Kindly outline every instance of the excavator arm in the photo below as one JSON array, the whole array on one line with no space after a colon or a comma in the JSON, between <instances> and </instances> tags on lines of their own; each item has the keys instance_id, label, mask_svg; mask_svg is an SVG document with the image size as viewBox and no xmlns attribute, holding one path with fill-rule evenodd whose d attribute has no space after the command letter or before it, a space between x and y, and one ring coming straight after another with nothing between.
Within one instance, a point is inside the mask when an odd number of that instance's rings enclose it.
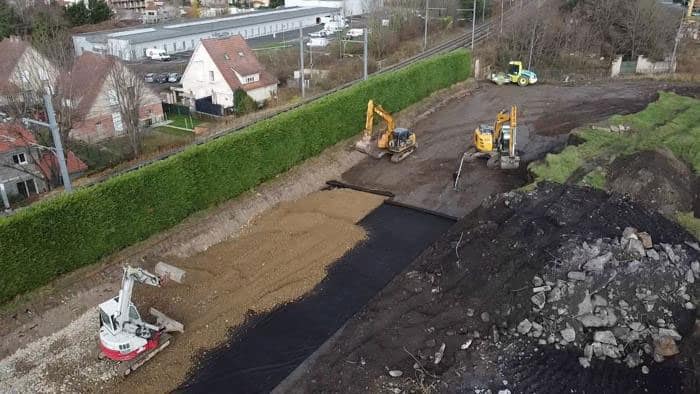
<instances>
[{"instance_id":1,"label":"excavator arm","mask_svg":"<svg viewBox=\"0 0 700 394\"><path fill-rule=\"evenodd\" d=\"M363 139L368 141L371 139L374 123L374 116L375 114L381 117L386 122L387 126L386 131L378 138L377 144L379 148L384 149L388 146L388 143L395 129L395 122L393 116L380 105L375 105L373 100L369 100L367 108L365 130L364 128Z\"/></svg>"},{"instance_id":2,"label":"excavator arm","mask_svg":"<svg viewBox=\"0 0 700 394\"><path fill-rule=\"evenodd\" d=\"M141 268L137 267L125 266L122 281L122 286L120 290L118 303L119 314L117 318L120 327L123 327L130 319L129 312L134 284L136 282L153 286L160 287L161 281L159 277Z\"/></svg>"},{"instance_id":3,"label":"excavator arm","mask_svg":"<svg viewBox=\"0 0 700 394\"><path fill-rule=\"evenodd\" d=\"M511 137L509 143L509 157L516 157L515 147L516 148L517 124L517 106L513 105L511 109L510 118Z\"/></svg>"}]
</instances>

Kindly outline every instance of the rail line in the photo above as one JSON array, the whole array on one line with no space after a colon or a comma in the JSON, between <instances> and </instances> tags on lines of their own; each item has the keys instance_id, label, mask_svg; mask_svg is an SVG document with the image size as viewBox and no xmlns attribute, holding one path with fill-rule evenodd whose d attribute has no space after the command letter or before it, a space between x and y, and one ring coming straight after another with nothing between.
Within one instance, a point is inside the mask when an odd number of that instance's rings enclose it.
<instances>
[{"instance_id":1,"label":"rail line","mask_svg":"<svg viewBox=\"0 0 700 394\"><path fill-rule=\"evenodd\" d=\"M156 156L115 172L101 176L79 186L81 188L93 186L115 176L134 171L148 165L165 159L183 151L193 145L200 145L248 127L260 121L268 119L344 89L362 81L361 78L346 83L327 91L306 98L296 103L283 106L274 111L263 114L237 126L195 139L193 143L168 150ZM384 68L369 75L376 75L400 69L432 56L464 47L468 48L471 46L472 32L468 32L456 38L434 46L416 55ZM493 17L477 26L474 31L474 43L483 42L500 25L500 18ZM504 23L512 17L519 5L514 5L504 11L503 17Z\"/></svg>"}]
</instances>

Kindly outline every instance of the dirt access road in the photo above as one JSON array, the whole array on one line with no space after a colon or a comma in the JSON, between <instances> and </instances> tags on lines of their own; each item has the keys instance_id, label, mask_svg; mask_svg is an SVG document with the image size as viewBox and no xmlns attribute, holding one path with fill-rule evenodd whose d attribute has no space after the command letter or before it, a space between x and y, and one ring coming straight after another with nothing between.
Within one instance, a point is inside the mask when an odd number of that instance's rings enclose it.
<instances>
[{"instance_id":1,"label":"dirt access road","mask_svg":"<svg viewBox=\"0 0 700 394\"><path fill-rule=\"evenodd\" d=\"M368 158L343 174L342 180L348 183L394 192L398 201L461 218L478 206L485 197L521 186L525 183L527 162L541 158L546 153L563 147L571 130L588 123L600 121L614 114L626 114L640 111L649 103L657 99L659 90L670 90L685 94L699 94L700 87L682 84L670 84L652 81L609 81L591 84L566 86L554 85L536 85L525 88L484 84L470 96L453 102L417 123L413 128L418 140L418 150L399 165L383 160L379 162ZM521 170L508 173L487 169L484 163L479 161L466 165L460 181L460 191L453 191L451 181L462 154L470 146L473 129L480 123L493 123L498 110L509 109L514 103L519 109L519 125L518 148L522 153Z\"/></svg>"}]
</instances>

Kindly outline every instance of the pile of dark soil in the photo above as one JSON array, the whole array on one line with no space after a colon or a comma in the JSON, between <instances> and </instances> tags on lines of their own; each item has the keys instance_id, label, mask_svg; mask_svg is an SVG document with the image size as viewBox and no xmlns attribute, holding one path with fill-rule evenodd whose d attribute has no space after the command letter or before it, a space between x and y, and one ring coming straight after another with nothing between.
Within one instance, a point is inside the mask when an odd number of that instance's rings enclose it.
<instances>
[{"instance_id":1,"label":"pile of dark soil","mask_svg":"<svg viewBox=\"0 0 700 394\"><path fill-rule=\"evenodd\" d=\"M698 193L700 182L697 177L686 164L679 160L669 150L662 149L651 151L645 151L618 158L611 163L606 181L608 189L619 194L626 194L636 201L640 202L651 209L659 210L671 218L677 211L686 212L692 211L695 203L700 197Z\"/></svg>"},{"instance_id":2,"label":"pile of dark soil","mask_svg":"<svg viewBox=\"0 0 700 394\"><path fill-rule=\"evenodd\" d=\"M698 352L700 337L689 335L695 321L695 310L677 310L666 320L682 333L681 354L652 365L650 373L629 368L618 360L593 360L591 367L583 368L579 361L580 353L564 346L557 348L532 341L503 341L499 333L517 326L531 312L532 276L555 270L560 262L562 246L572 243L593 242L600 238L617 239L626 227L646 229L657 243L685 245L688 259L698 259L699 253L684 242L693 242L693 238L677 225L664 217L623 197L588 188L542 182L535 191L524 194L511 192L488 199L475 211L460 222L442 239L409 266L409 271L398 277L356 317L351 320L329 350L320 355L297 384L297 392L343 392L415 391L464 392L507 389L517 392L664 392L696 392L698 385L693 358ZM697 289L687 289L694 301L698 298Z\"/></svg>"}]
</instances>

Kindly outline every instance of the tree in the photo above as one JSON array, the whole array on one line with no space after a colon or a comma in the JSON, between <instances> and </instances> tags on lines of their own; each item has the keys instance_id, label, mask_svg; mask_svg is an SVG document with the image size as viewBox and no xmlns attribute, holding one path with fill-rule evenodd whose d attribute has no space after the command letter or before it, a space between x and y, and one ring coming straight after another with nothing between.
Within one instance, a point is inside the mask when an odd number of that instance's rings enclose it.
<instances>
[{"instance_id":1,"label":"tree","mask_svg":"<svg viewBox=\"0 0 700 394\"><path fill-rule=\"evenodd\" d=\"M72 26L78 26L86 24L90 22L90 11L82 0L78 2L68 5L65 9L65 14L69 21Z\"/></svg>"},{"instance_id":2,"label":"tree","mask_svg":"<svg viewBox=\"0 0 700 394\"><path fill-rule=\"evenodd\" d=\"M88 0L89 11L89 21L94 24L102 22L111 19L112 12L107 3L103 0Z\"/></svg>"},{"instance_id":3,"label":"tree","mask_svg":"<svg viewBox=\"0 0 700 394\"><path fill-rule=\"evenodd\" d=\"M193 18L199 18L201 13L200 6L200 1L198 0L192 0L191 3L191 7L189 12L189 16Z\"/></svg>"},{"instance_id":4,"label":"tree","mask_svg":"<svg viewBox=\"0 0 700 394\"><path fill-rule=\"evenodd\" d=\"M270 8L275 8L280 7L285 5L284 2L284 0L270 0L269 7Z\"/></svg>"},{"instance_id":5,"label":"tree","mask_svg":"<svg viewBox=\"0 0 700 394\"><path fill-rule=\"evenodd\" d=\"M14 7L9 4L4 0L0 0L0 39L16 34L20 23L20 19L15 10Z\"/></svg>"},{"instance_id":6,"label":"tree","mask_svg":"<svg viewBox=\"0 0 700 394\"><path fill-rule=\"evenodd\" d=\"M243 115L252 112L257 108L257 104L244 90L239 88L234 93L234 113L237 115Z\"/></svg>"},{"instance_id":7,"label":"tree","mask_svg":"<svg viewBox=\"0 0 700 394\"><path fill-rule=\"evenodd\" d=\"M107 77L110 99L114 100L119 110L123 126L126 132L133 156L136 157L141 153L143 134L143 130L140 120L141 116L140 112L144 102L147 87L145 85L144 78L128 69L124 64L115 59Z\"/></svg>"}]
</instances>

